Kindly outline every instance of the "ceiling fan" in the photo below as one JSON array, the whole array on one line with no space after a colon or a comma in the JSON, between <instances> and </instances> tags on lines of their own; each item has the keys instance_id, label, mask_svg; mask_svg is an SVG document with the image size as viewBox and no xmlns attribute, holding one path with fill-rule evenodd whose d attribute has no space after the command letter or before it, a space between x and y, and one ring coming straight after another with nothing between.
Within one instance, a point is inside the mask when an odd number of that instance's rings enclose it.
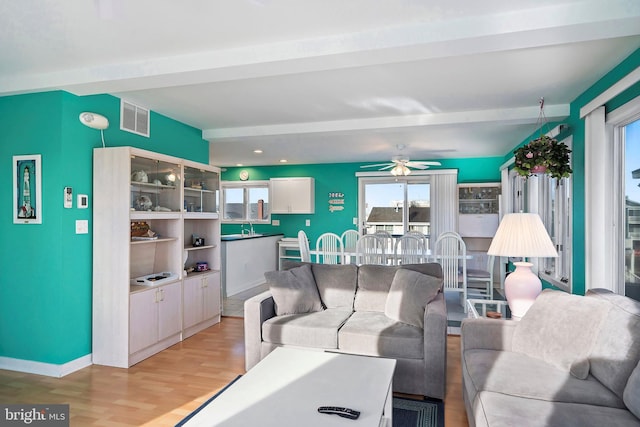
<instances>
[{"instance_id":1,"label":"ceiling fan","mask_svg":"<svg viewBox=\"0 0 640 427\"><path fill-rule=\"evenodd\" d=\"M390 162L386 163L360 166L363 168L368 168L379 167L379 171L390 170L391 175L398 176L405 176L411 173L411 168L422 170L429 168L431 166L440 166L442 163L435 161L411 161L407 156L401 155L397 155L392 157ZM406 147L401 144L397 145L397 147L400 151Z\"/></svg>"}]
</instances>

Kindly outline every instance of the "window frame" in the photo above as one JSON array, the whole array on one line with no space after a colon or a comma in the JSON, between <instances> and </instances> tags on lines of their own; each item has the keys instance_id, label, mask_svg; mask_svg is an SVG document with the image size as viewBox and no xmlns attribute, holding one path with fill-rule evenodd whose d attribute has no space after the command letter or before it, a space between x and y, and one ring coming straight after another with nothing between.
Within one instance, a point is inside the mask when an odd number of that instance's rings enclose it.
<instances>
[{"instance_id":1,"label":"window frame","mask_svg":"<svg viewBox=\"0 0 640 427\"><path fill-rule=\"evenodd\" d=\"M270 204L271 194L270 181L266 180L257 180L253 181L221 181L220 186L220 211L221 222L227 224L239 224L249 222L253 224L271 224L271 212L270 207L265 219L250 219L250 213L251 205L249 201L249 194L251 189L266 189L269 199L268 204ZM243 218L225 218L225 208L226 204L225 197L225 189L243 189Z\"/></svg>"}]
</instances>

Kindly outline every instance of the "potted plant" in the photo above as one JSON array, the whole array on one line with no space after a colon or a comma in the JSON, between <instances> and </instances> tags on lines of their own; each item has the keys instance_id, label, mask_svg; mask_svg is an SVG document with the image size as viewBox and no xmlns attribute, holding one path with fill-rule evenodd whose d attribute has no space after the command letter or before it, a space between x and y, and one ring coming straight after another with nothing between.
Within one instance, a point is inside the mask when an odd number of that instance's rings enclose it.
<instances>
[{"instance_id":1,"label":"potted plant","mask_svg":"<svg viewBox=\"0 0 640 427\"><path fill-rule=\"evenodd\" d=\"M572 151L565 144L559 143L556 139L543 135L514 151L515 157L515 170L522 176L527 177L539 173L546 173L557 179L565 177L569 177L572 172L570 165L569 153Z\"/></svg>"}]
</instances>

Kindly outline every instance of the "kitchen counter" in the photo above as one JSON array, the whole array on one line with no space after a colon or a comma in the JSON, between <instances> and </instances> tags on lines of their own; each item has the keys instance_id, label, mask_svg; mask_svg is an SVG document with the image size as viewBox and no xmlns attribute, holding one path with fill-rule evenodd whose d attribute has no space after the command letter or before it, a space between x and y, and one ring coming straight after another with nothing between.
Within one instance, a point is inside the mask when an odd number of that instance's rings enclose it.
<instances>
[{"instance_id":1,"label":"kitchen counter","mask_svg":"<svg viewBox=\"0 0 640 427\"><path fill-rule=\"evenodd\" d=\"M252 239L277 236L281 237L284 235L281 233L258 233L253 235L241 234L230 234L221 236L221 241L232 241L241 240Z\"/></svg>"},{"instance_id":2,"label":"kitchen counter","mask_svg":"<svg viewBox=\"0 0 640 427\"><path fill-rule=\"evenodd\" d=\"M224 297L229 297L265 283L264 272L278 270L278 242L284 235L280 233L269 233L264 234L249 236L237 234L221 236L222 286Z\"/></svg>"}]
</instances>

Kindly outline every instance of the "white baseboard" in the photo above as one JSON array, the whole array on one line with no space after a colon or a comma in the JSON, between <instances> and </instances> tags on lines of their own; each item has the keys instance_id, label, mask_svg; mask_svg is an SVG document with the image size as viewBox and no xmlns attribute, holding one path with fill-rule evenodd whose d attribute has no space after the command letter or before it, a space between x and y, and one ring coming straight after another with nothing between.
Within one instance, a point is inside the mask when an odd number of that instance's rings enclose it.
<instances>
[{"instance_id":1,"label":"white baseboard","mask_svg":"<svg viewBox=\"0 0 640 427\"><path fill-rule=\"evenodd\" d=\"M91 354L89 354L63 364L52 364L12 358L0 357L0 369L8 370L54 377L62 377L81 369L91 365L92 363L92 358Z\"/></svg>"}]
</instances>

